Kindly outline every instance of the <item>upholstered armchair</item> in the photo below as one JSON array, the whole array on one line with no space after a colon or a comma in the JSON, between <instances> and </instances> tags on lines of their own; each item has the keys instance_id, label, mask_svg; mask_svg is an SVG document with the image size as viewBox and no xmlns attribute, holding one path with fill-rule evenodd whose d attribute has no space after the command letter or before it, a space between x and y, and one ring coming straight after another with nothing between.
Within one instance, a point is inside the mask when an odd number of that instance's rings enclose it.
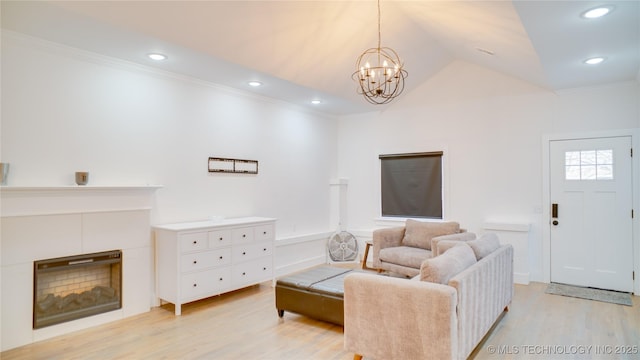
<instances>
[{"instance_id":1,"label":"upholstered armchair","mask_svg":"<svg viewBox=\"0 0 640 360\"><path fill-rule=\"evenodd\" d=\"M385 270L409 277L416 276L420 271L420 267L423 261L437 255L437 245L439 241L446 240L468 241L476 238L475 234L462 230L457 222L427 222L408 219L404 226L374 230L373 235L373 267L381 271Z\"/></svg>"}]
</instances>

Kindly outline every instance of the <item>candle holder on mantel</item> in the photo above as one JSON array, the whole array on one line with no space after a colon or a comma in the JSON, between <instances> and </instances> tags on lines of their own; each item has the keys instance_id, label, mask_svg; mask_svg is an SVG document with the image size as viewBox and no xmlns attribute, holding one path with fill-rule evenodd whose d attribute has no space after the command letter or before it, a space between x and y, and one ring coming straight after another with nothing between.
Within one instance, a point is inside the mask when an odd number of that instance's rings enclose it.
<instances>
[{"instance_id":1,"label":"candle holder on mantel","mask_svg":"<svg viewBox=\"0 0 640 360\"><path fill-rule=\"evenodd\" d=\"M89 172L76 172L75 175L75 181L77 185L83 186L88 184L89 176Z\"/></svg>"}]
</instances>

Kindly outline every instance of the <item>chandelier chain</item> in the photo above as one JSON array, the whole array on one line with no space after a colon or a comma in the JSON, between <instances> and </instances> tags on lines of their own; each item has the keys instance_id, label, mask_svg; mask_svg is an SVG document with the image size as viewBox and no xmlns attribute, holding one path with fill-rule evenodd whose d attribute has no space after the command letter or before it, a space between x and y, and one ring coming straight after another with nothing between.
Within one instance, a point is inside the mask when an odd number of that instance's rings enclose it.
<instances>
[{"instance_id":1,"label":"chandelier chain","mask_svg":"<svg viewBox=\"0 0 640 360\"><path fill-rule=\"evenodd\" d=\"M380 0L377 0L378 21L378 49L382 48L381 47L381 15Z\"/></svg>"}]
</instances>

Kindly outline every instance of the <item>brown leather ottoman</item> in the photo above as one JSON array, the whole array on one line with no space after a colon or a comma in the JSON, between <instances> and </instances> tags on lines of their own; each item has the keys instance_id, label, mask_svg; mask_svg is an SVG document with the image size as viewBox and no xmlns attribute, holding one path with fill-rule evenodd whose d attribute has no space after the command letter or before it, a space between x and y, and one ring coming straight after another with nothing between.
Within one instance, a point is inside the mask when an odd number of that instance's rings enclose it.
<instances>
[{"instance_id":1,"label":"brown leather ottoman","mask_svg":"<svg viewBox=\"0 0 640 360\"><path fill-rule=\"evenodd\" d=\"M279 317L283 317L285 311L296 313L340 325L344 325L344 308L343 304L344 290L344 277L355 270L328 266L321 266L282 278L277 280L275 289L276 305Z\"/></svg>"}]
</instances>

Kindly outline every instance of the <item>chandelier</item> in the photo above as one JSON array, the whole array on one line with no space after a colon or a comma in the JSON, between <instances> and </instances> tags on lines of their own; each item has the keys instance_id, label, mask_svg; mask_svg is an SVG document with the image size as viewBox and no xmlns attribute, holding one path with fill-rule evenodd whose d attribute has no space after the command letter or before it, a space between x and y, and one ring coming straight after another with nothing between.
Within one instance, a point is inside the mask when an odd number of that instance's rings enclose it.
<instances>
[{"instance_id":1,"label":"chandelier","mask_svg":"<svg viewBox=\"0 0 640 360\"><path fill-rule=\"evenodd\" d=\"M352 78L359 84L358 93L364 95L365 99L372 104L384 104L388 103L401 94L404 89L404 81L408 74L399 58L398 54L393 49L386 47L381 47L380 0L377 1L378 15L378 47L368 49L359 56L356 63L356 71L352 74Z\"/></svg>"}]
</instances>

